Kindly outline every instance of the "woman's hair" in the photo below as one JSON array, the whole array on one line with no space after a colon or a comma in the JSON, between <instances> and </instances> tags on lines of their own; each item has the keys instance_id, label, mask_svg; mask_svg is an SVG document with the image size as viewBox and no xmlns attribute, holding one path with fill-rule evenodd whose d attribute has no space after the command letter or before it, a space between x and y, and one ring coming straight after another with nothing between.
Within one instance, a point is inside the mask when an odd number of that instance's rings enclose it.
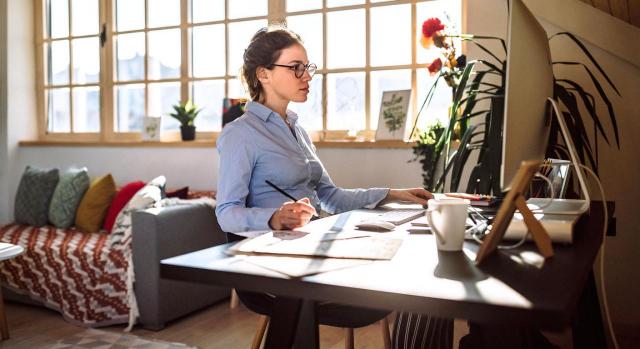
<instances>
[{"instance_id":1,"label":"woman's hair","mask_svg":"<svg viewBox=\"0 0 640 349\"><path fill-rule=\"evenodd\" d=\"M256 73L258 67L271 68L280 56L282 50L297 44L302 45L302 39L296 34L282 26L277 27L263 28L258 31L253 37L243 56L243 64L240 74L252 100L259 101L263 94L263 89Z\"/></svg>"}]
</instances>

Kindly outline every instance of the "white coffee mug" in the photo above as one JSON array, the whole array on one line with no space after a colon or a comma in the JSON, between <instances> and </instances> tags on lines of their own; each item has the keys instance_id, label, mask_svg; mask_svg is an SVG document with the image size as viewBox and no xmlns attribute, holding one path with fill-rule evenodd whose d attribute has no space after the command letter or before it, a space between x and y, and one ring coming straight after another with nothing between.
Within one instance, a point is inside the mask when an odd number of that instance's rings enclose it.
<instances>
[{"instance_id":1,"label":"white coffee mug","mask_svg":"<svg viewBox=\"0 0 640 349\"><path fill-rule=\"evenodd\" d=\"M467 212L470 200L453 198L447 198L445 199L432 199L428 201L428 208L425 215L433 233L436 237L437 247L439 251L458 251L462 250L464 240Z\"/></svg>"}]
</instances>

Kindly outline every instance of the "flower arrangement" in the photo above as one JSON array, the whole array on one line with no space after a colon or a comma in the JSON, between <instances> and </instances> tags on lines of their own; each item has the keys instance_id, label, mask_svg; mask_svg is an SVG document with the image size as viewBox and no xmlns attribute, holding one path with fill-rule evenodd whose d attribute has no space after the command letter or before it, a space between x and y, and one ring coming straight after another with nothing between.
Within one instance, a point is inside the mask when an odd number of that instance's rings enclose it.
<instances>
[{"instance_id":1,"label":"flower arrangement","mask_svg":"<svg viewBox=\"0 0 640 349\"><path fill-rule=\"evenodd\" d=\"M445 32L445 25L437 18L429 18L422 24L422 31L421 44L424 49L429 49L434 46L440 49L443 57L438 57L428 66L428 70L431 76L438 75L446 80L447 85L451 87L454 92L458 86L459 81L466 65L466 56L462 54L458 56L456 53L456 48L452 39L459 36L449 34Z\"/></svg>"}]
</instances>

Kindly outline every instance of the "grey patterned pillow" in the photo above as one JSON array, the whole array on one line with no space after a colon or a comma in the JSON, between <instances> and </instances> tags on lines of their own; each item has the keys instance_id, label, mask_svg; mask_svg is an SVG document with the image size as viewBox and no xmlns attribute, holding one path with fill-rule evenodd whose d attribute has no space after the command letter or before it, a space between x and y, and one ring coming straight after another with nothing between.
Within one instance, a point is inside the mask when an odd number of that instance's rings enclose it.
<instances>
[{"instance_id":1,"label":"grey patterned pillow","mask_svg":"<svg viewBox=\"0 0 640 349\"><path fill-rule=\"evenodd\" d=\"M49 208L48 214L49 220L53 225L59 228L67 228L73 225L75 221L76 211L81 200L84 194L89 187L90 181L86 167L79 169L70 169L66 172L62 174L53 194Z\"/></svg>"},{"instance_id":2,"label":"grey patterned pillow","mask_svg":"<svg viewBox=\"0 0 640 349\"><path fill-rule=\"evenodd\" d=\"M47 224L49 205L54 191L59 179L59 173L58 169L42 169L28 166L22 176L16 195L14 215L16 223L26 224L38 227Z\"/></svg>"}]
</instances>

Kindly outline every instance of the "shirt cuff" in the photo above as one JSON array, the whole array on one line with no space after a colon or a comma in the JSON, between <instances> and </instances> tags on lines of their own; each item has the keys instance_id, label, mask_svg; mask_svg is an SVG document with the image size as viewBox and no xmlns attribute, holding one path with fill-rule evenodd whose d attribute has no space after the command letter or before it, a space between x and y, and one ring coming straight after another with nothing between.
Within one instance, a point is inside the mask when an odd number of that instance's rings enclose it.
<instances>
[{"instance_id":1,"label":"shirt cuff","mask_svg":"<svg viewBox=\"0 0 640 349\"><path fill-rule=\"evenodd\" d=\"M269 225L269 221L272 216L274 212L278 210L278 208L254 208L254 213L251 224L249 225L250 230L273 230Z\"/></svg>"},{"instance_id":2,"label":"shirt cuff","mask_svg":"<svg viewBox=\"0 0 640 349\"><path fill-rule=\"evenodd\" d=\"M364 208L371 209L373 209L377 207L380 202L386 198L390 190L389 188L372 188L368 190L371 199L371 203L364 206Z\"/></svg>"}]
</instances>

